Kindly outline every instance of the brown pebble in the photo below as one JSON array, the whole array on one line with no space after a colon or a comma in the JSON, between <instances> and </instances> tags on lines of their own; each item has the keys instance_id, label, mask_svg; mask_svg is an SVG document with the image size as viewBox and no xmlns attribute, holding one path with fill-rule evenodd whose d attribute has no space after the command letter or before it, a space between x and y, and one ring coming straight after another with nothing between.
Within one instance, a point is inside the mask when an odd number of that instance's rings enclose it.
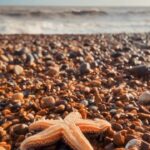
<instances>
[{"instance_id":1,"label":"brown pebble","mask_svg":"<svg viewBox=\"0 0 150 150\"><path fill-rule=\"evenodd\" d=\"M53 106L54 106L56 101L55 100L52 96L47 96L49 97L43 97L40 102L41 102L41 107L44 108L49 108Z\"/></svg>"},{"instance_id":2,"label":"brown pebble","mask_svg":"<svg viewBox=\"0 0 150 150\"><path fill-rule=\"evenodd\" d=\"M114 135L114 143L118 146L124 145L125 143L125 133L126 132L122 131L117 133Z\"/></svg>"},{"instance_id":3,"label":"brown pebble","mask_svg":"<svg viewBox=\"0 0 150 150\"><path fill-rule=\"evenodd\" d=\"M143 141L142 140L140 150L150 150L150 143Z\"/></svg>"},{"instance_id":4,"label":"brown pebble","mask_svg":"<svg viewBox=\"0 0 150 150\"><path fill-rule=\"evenodd\" d=\"M55 76L59 74L59 67L57 66L53 67L49 67L48 70L48 74L51 76Z\"/></svg>"},{"instance_id":5,"label":"brown pebble","mask_svg":"<svg viewBox=\"0 0 150 150\"><path fill-rule=\"evenodd\" d=\"M142 113L138 113L140 119L146 119L150 120L150 114Z\"/></svg>"},{"instance_id":6,"label":"brown pebble","mask_svg":"<svg viewBox=\"0 0 150 150\"><path fill-rule=\"evenodd\" d=\"M146 105L146 104L150 104L150 91L146 91L140 95L139 99L139 103Z\"/></svg>"},{"instance_id":7,"label":"brown pebble","mask_svg":"<svg viewBox=\"0 0 150 150\"><path fill-rule=\"evenodd\" d=\"M0 142L0 150L11 150L11 146L5 142Z\"/></svg>"},{"instance_id":8,"label":"brown pebble","mask_svg":"<svg viewBox=\"0 0 150 150\"><path fill-rule=\"evenodd\" d=\"M22 66L18 65L15 65L14 68L14 73L18 75L22 74L24 70Z\"/></svg>"},{"instance_id":9,"label":"brown pebble","mask_svg":"<svg viewBox=\"0 0 150 150\"><path fill-rule=\"evenodd\" d=\"M24 124L16 124L10 127L10 135L14 136L15 135L25 135L28 131L28 125Z\"/></svg>"},{"instance_id":10,"label":"brown pebble","mask_svg":"<svg viewBox=\"0 0 150 150\"><path fill-rule=\"evenodd\" d=\"M12 125L12 122L10 121L8 121L3 124L2 125L3 128L6 129Z\"/></svg>"},{"instance_id":11,"label":"brown pebble","mask_svg":"<svg viewBox=\"0 0 150 150\"><path fill-rule=\"evenodd\" d=\"M142 137L144 141L148 141L146 142L150 143L150 133L144 133Z\"/></svg>"},{"instance_id":12,"label":"brown pebble","mask_svg":"<svg viewBox=\"0 0 150 150\"><path fill-rule=\"evenodd\" d=\"M113 150L115 146L113 145L115 144L111 143L107 145L106 145L104 149L107 150Z\"/></svg>"},{"instance_id":13,"label":"brown pebble","mask_svg":"<svg viewBox=\"0 0 150 150\"><path fill-rule=\"evenodd\" d=\"M123 129L122 125L117 123L113 123L112 126L112 127L115 131L119 131Z\"/></svg>"},{"instance_id":14,"label":"brown pebble","mask_svg":"<svg viewBox=\"0 0 150 150\"><path fill-rule=\"evenodd\" d=\"M61 112L65 110L65 105L62 104L60 105L56 108L56 112Z\"/></svg>"},{"instance_id":15,"label":"brown pebble","mask_svg":"<svg viewBox=\"0 0 150 150\"><path fill-rule=\"evenodd\" d=\"M21 93L15 93L12 97L13 100L23 100L24 96L23 93L19 92Z\"/></svg>"},{"instance_id":16,"label":"brown pebble","mask_svg":"<svg viewBox=\"0 0 150 150\"><path fill-rule=\"evenodd\" d=\"M6 131L1 127L0 128L0 139L4 136L6 135Z\"/></svg>"}]
</instances>

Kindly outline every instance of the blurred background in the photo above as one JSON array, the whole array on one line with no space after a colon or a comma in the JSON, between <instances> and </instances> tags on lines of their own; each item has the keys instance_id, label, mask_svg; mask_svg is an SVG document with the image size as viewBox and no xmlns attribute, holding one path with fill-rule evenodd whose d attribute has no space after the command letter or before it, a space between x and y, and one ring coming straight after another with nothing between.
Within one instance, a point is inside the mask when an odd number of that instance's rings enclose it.
<instances>
[{"instance_id":1,"label":"blurred background","mask_svg":"<svg viewBox=\"0 0 150 150\"><path fill-rule=\"evenodd\" d=\"M107 33L134 32L150 32L150 1L148 0L96 0L50 0L21 0L23 1L17 0L0 0L0 34L12 34L16 33L20 34L22 33L37 34L78 34Z\"/></svg>"}]
</instances>

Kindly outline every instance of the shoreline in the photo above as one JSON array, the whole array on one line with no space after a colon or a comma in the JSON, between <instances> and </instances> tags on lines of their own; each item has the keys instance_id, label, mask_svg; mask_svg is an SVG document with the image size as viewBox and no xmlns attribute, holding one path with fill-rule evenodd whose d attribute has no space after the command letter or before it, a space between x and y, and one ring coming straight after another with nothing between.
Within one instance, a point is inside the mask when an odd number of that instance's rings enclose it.
<instances>
[{"instance_id":1,"label":"shoreline","mask_svg":"<svg viewBox=\"0 0 150 150\"><path fill-rule=\"evenodd\" d=\"M112 129L100 135L86 135L86 136L95 150L105 149L106 150L125 150L125 147L139 147L131 142L134 139L138 141L141 149L149 150L150 146L150 99L143 98L146 91L150 91L150 33L122 33L118 34L96 34L76 35L72 34L54 35L47 35L41 34L37 35L25 34L0 35L0 124L0 148L8 150L19 150L19 146L26 137L36 133L29 131L29 125L33 122L43 118L52 119L64 118L71 112L75 110L79 112L85 118L93 119L98 118L108 121L112 125ZM52 145L35 149L38 150L44 150L49 149L53 150L70 149L62 140Z\"/></svg>"}]
</instances>

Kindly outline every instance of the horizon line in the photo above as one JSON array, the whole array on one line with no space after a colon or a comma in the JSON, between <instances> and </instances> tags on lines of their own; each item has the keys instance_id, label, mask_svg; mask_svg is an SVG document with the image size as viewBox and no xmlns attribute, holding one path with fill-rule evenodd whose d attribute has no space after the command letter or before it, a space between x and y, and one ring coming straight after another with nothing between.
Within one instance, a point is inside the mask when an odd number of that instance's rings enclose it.
<instances>
[{"instance_id":1,"label":"horizon line","mask_svg":"<svg viewBox=\"0 0 150 150\"><path fill-rule=\"evenodd\" d=\"M4 7L8 7L6 6L10 7L14 6L23 7L150 7L150 5L140 5L142 6L138 5L123 5L125 6L121 5L98 5L100 6L94 5L45 5L47 4L43 5L37 5L39 4L35 5L27 5L29 4L23 5L17 5L19 4L15 5L14 4L8 5L0 4L0 8L1 6Z\"/></svg>"}]
</instances>

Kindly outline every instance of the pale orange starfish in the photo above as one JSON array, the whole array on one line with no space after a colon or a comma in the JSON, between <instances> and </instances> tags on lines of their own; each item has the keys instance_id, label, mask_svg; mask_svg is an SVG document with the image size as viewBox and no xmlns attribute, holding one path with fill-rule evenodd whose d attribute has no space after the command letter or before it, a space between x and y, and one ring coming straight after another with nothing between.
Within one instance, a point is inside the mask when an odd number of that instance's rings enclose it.
<instances>
[{"instance_id":1,"label":"pale orange starfish","mask_svg":"<svg viewBox=\"0 0 150 150\"><path fill-rule=\"evenodd\" d=\"M108 129L111 125L107 121L103 120L96 120L82 119L80 113L76 112L72 112L66 116L64 120L63 119L57 120L44 120L38 121L34 123L29 126L29 130L45 130L41 132L28 138L23 141L20 147L21 150L26 150L30 148L39 147L49 145L57 141L61 138L63 138L66 143L75 150L93 150L92 146L83 134L84 133L89 132L87 133L99 132L97 133L102 132Z\"/></svg>"}]
</instances>

